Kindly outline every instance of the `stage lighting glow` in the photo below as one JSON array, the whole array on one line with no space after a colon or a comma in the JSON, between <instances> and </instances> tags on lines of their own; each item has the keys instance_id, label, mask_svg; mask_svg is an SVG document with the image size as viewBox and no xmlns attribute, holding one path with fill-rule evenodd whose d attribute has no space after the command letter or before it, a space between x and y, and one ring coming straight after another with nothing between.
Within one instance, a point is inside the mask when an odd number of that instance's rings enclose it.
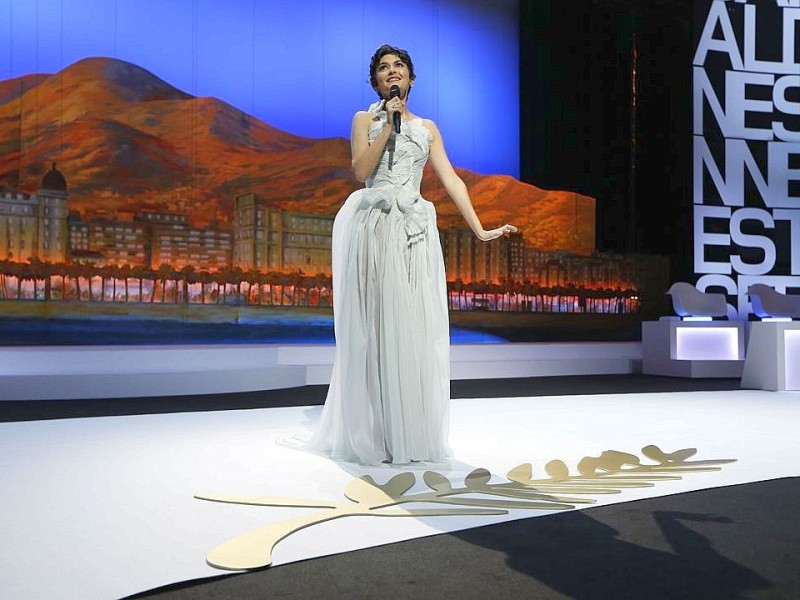
<instances>
[{"instance_id":1,"label":"stage lighting glow","mask_svg":"<svg viewBox=\"0 0 800 600\"><path fill-rule=\"evenodd\" d=\"M676 359L681 360L740 360L739 349L738 329L732 326L728 327L677 327L676 332Z\"/></svg>"}]
</instances>

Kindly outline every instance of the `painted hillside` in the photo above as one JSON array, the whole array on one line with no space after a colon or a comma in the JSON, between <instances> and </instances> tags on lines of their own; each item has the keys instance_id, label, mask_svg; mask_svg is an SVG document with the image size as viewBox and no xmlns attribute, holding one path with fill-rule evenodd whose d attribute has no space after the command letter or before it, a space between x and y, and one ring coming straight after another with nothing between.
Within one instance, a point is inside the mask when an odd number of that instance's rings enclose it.
<instances>
[{"instance_id":1,"label":"painted hillside","mask_svg":"<svg viewBox=\"0 0 800 600\"><path fill-rule=\"evenodd\" d=\"M252 191L285 209L333 216L348 194L362 185L351 176L349 142L342 138L318 139L300 137L277 129L218 99L192 97L134 64L110 58L86 58L52 75L36 74L0 82L0 191L33 193L52 162L64 173L70 188L70 209L79 211L85 219L154 210L185 212L196 226L230 224L235 195ZM477 211L488 228L508 221L519 226L529 244L545 250L563 249L587 255L595 248L595 199L570 192L541 189L508 176L483 175L458 168L468 187ZM430 169L426 169L422 195L436 203L441 226L463 226L460 217Z\"/></svg>"}]
</instances>

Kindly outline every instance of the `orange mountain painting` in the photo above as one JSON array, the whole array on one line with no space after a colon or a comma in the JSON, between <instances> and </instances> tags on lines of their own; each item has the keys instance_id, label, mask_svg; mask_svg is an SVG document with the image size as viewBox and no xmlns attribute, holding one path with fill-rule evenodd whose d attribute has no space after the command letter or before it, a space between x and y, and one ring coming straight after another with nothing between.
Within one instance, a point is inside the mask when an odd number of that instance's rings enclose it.
<instances>
[{"instance_id":1,"label":"orange mountain painting","mask_svg":"<svg viewBox=\"0 0 800 600\"><path fill-rule=\"evenodd\" d=\"M351 174L349 142L344 138L315 139L296 136L273 127L218 99L192 97L134 64L110 58L86 58L53 75L33 74L0 82L0 192L34 193L46 171L54 161L69 183L69 207L84 219L109 218L145 211L180 212L196 227L232 228L234 197L252 191L282 210L333 216L349 193L362 186ZM585 256L595 251L595 198L570 192L543 190L509 176L480 174L457 168L468 187L476 210L487 226L509 222L519 225L527 245L544 250L567 250ZM423 195L437 205L440 227L466 227L435 176L428 167L423 182Z\"/></svg>"}]
</instances>

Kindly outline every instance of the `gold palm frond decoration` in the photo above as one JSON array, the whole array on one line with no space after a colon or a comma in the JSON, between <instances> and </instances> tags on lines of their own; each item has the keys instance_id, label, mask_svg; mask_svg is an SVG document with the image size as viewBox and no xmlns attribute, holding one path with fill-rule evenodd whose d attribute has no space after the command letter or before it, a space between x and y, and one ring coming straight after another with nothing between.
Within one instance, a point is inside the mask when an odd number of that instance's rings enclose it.
<instances>
[{"instance_id":1,"label":"gold palm frond decoration","mask_svg":"<svg viewBox=\"0 0 800 600\"><path fill-rule=\"evenodd\" d=\"M344 489L345 502L281 497L208 494L196 494L194 498L216 502L259 506L312 508L317 510L305 515L264 526L227 541L210 552L207 558L208 565L225 570L249 570L267 567L272 564L272 551L281 540L304 528L335 519L353 516L402 517L505 515L511 510L559 511L575 509L577 505L597 502L585 496L619 493L628 488L651 487L660 481L681 479L682 474L720 470L723 464L733 462L737 459L688 461L697 452L695 448L683 449L667 454L654 444L642 448L642 454L655 464L643 464L636 455L614 450L603 451L599 457L584 457L577 465L578 475L572 475L563 460L552 460L545 465L546 478L534 479L531 463L519 464L507 473L505 482L492 482L493 476L487 469L478 468L469 473L461 484L457 484L436 471L425 471L422 478L427 490L411 492L418 480L413 472L401 472L381 485L367 475L352 480ZM405 507L410 504L425 504L425 508Z\"/></svg>"}]
</instances>

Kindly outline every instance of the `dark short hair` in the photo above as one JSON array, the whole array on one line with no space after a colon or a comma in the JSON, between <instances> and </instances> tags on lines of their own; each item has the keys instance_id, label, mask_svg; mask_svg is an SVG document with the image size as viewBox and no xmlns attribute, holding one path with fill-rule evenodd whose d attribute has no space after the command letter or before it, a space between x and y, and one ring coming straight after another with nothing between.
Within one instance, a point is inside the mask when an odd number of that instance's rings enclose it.
<instances>
[{"instance_id":1,"label":"dark short hair","mask_svg":"<svg viewBox=\"0 0 800 600\"><path fill-rule=\"evenodd\" d=\"M409 71L409 77L411 81L415 80L414 66L411 58L409 54L406 50L387 44L383 44L372 55L369 68L369 82L373 89L377 91L377 69L382 57L389 54L395 54L405 63Z\"/></svg>"}]
</instances>

